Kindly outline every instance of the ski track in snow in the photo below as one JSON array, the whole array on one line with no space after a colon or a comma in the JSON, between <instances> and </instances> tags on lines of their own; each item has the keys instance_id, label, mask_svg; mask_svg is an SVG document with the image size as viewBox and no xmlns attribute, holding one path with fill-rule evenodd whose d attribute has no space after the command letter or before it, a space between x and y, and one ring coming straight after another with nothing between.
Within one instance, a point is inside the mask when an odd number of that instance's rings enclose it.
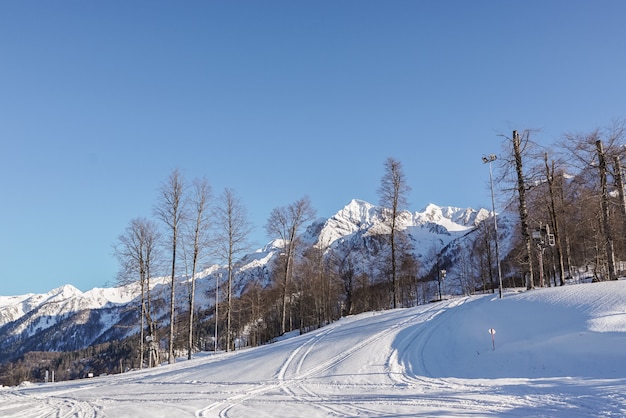
<instances>
[{"instance_id":1,"label":"ski track in snow","mask_svg":"<svg viewBox=\"0 0 626 418\"><path fill-rule=\"evenodd\" d=\"M45 397L43 396L37 397L24 395L17 393L11 393L2 400L0 407L0 416L8 416L18 418L36 417L49 418L69 418L74 417L95 418L104 417L100 407L95 406L88 402L80 401L74 399L70 397L62 397L58 395Z\"/></svg>"},{"instance_id":2,"label":"ski track in snow","mask_svg":"<svg viewBox=\"0 0 626 418\"><path fill-rule=\"evenodd\" d=\"M267 346L184 361L168 366L87 380L46 384L33 384L17 388L0 388L0 416L20 418L75 417L151 417L194 416L198 418L225 417L402 417L425 416L461 417L489 416L603 417L626 416L626 376L613 378L583 377L515 377L516 368L505 378L442 377L451 371L435 360L434 353L455 353L447 347L456 344L466 353L474 349L471 342L454 340L452 334L463 321L490 306L504 306L491 295L453 299L413 308L363 314L347 318L310 333ZM486 352L484 346L474 359L479 362L501 361L507 347L504 342L502 351ZM614 294L609 311L622 315L626 308ZM537 292L514 299L545 298L550 302L558 299ZM595 338L613 343L616 333L595 333ZM486 344L491 344L487 332L480 327ZM464 374L469 375L473 369L466 364ZM567 360L574 363L581 359L573 356ZM614 366L624 371L623 362ZM577 341L587 342L586 334ZM575 306L569 313L580 311Z\"/></svg>"},{"instance_id":3,"label":"ski track in snow","mask_svg":"<svg viewBox=\"0 0 626 418\"><path fill-rule=\"evenodd\" d=\"M254 411L254 404L265 404L269 401L267 396L260 400L254 400L257 396L270 394L279 390L288 398L273 401L281 404L281 409L287 402L306 406L317 411L311 411L311 416L325 415L339 417L368 416L378 416L384 414L388 406L404 406L411 410L416 406L431 408L445 407L454 409L461 413L485 409L493 411L506 409L512 405L510 398L503 402L472 401L465 398L465 394L471 387L457 384L454 390L464 389L459 396L444 396L439 392L451 389L450 384L438 379L418 378L415 372L429 373L423 361L416 370L398 372L397 358L394 353L390 354L385 365L388 384L350 384L332 383L333 394L321 393L323 389L330 385L315 383L313 378L337 366L360 351L365 351L383 341L386 336L395 335L402 330L417 326L418 330L408 342L403 342L405 352L416 350L421 353L428 340L430 334L436 330L437 325L423 326L426 322L434 321L451 307L464 303L465 299L431 305L426 309L372 335L345 351L339 353L316 366L303 370L303 364L316 345L321 342L341 324L336 324L306 340L292 351L277 373L277 384L230 397L221 402L214 403L195 414L199 417L213 417L246 416ZM436 397L423 396L402 400L390 399L389 392L399 385L412 390L418 388L421 393L436 392ZM356 397L348 397L337 395L356 388L360 394ZM376 394L383 387L384 393Z\"/></svg>"}]
</instances>

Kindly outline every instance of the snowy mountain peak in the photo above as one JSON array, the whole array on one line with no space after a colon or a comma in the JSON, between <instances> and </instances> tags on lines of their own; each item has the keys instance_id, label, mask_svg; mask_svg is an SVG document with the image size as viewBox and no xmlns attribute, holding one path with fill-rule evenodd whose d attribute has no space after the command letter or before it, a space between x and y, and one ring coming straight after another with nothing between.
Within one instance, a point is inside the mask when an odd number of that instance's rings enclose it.
<instances>
[{"instance_id":1,"label":"snowy mountain peak","mask_svg":"<svg viewBox=\"0 0 626 418\"><path fill-rule=\"evenodd\" d=\"M372 222L372 220L378 216L379 210L373 205L367 202L358 199L354 199L330 219L342 219L366 224Z\"/></svg>"},{"instance_id":2,"label":"snowy mountain peak","mask_svg":"<svg viewBox=\"0 0 626 418\"><path fill-rule=\"evenodd\" d=\"M420 242L432 240L433 234L439 236L447 236L447 238L437 240L443 244L454 238L451 233L463 233L473 228L484 219L489 216L489 212L482 209L478 211L471 208L459 208L448 206L443 207L430 203L420 212L412 213L404 210L399 217L399 228L408 230L410 235L420 234ZM379 234L388 232L388 227L384 222L382 216L382 208L354 198L351 202L324 223L319 230L318 245L327 248L337 242L359 234ZM429 238L418 232L417 228L425 230ZM418 249L418 253L422 252Z\"/></svg>"},{"instance_id":3,"label":"snowy mountain peak","mask_svg":"<svg viewBox=\"0 0 626 418\"><path fill-rule=\"evenodd\" d=\"M430 222L440 224L450 231L458 231L470 229L474 227L484 219L489 216L489 212L484 209L476 210L472 208L460 208L449 206L439 206L431 203L425 207L422 211L415 214L416 222Z\"/></svg>"},{"instance_id":4,"label":"snowy mountain peak","mask_svg":"<svg viewBox=\"0 0 626 418\"><path fill-rule=\"evenodd\" d=\"M361 209L362 208L368 209L374 207L374 205L366 201L359 199L352 199L341 211L351 208Z\"/></svg>"},{"instance_id":5,"label":"snowy mountain peak","mask_svg":"<svg viewBox=\"0 0 626 418\"><path fill-rule=\"evenodd\" d=\"M67 284L52 290L48 293L49 297L46 301L50 302L58 300L64 300L72 297L81 295L83 293L79 289L69 284Z\"/></svg>"}]
</instances>

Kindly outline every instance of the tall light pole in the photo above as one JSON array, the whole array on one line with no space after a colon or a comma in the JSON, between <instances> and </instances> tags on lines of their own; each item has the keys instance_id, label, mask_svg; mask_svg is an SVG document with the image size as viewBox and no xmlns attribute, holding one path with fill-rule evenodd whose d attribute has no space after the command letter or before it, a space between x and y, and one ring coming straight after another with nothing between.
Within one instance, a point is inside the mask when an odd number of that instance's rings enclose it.
<instances>
[{"instance_id":1,"label":"tall light pole","mask_svg":"<svg viewBox=\"0 0 626 418\"><path fill-rule=\"evenodd\" d=\"M215 324L214 347L214 354L218 353L217 352L218 346L218 315L219 293L219 282L221 278L221 273L216 274L216 284L215 307Z\"/></svg>"},{"instance_id":2,"label":"tall light pole","mask_svg":"<svg viewBox=\"0 0 626 418\"><path fill-rule=\"evenodd\" d=\"M440 301L443 300L442 297L442 283L446 276L446 272L447 273L445 269L441 269L438 273L438 283L439 295L439 299Z\"/></svg>"},{"instance_id":3,"label":"tall light pole","mask_svg":"<svg viewBox=\"0 0 626 418\"><path fill-rule=\"evenodd\" d=\"M490 181L491 191L492 207L494 223L495 242L496 252L496 259L498 272L499 288L499 298L502 298L503 288L502 279L499 250L499 244L497 222L497 215L495 209L495 203L493 183L492 170L492 164L490 164L498 158L495 154L490 154L490 155L482 157L482 161L486 164L489 163Z\"/></svg>"}]
</instances>

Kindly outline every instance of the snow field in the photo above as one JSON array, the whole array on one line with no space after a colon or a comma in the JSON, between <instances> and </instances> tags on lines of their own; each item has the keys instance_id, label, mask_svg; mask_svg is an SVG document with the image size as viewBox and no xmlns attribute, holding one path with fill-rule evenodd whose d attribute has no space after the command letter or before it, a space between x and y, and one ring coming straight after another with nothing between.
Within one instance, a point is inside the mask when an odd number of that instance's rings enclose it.
<instances>
[{"instance_id":1,"label":"snow field","mask_svg":"<svg viewBox=\"0 0 626 418\"><path fill-rule=\"evenodd\" d=\"M0 389L0 416L17 417L257 417L383 417L568 416L626 416L626 280L608 283L586 284L506 294L502 301L492 294L454 299L413 308L367 313L345 318L320 330L262 347L215 355L199 354L193 361L181 361L174 365L81 381L35 384ZM494 351L488 328L496 329Z\"/></svg>"}]
</instances>

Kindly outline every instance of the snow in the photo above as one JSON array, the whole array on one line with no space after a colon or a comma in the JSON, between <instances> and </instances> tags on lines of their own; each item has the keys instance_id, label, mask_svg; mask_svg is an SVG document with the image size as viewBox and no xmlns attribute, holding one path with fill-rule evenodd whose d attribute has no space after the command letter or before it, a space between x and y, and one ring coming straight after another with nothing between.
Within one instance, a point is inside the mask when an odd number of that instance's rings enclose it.
<instances>
[{"instance_id":1,"label":"snow","mask_svg":"<svg viewBox=\"0 0 626 418\"><path fill-rule=\"evenodd\" d=\"M135 284L130 284L132 285L121 286L113 288L94 288L84 293L84 296L93 300L93 306L105 306L110 303L113 304L125 304L137 297L138 289L139 286Z\"/></svg>"},{"instance_id":2,"label":"snow","mask_svg":"<svg viewBox=\"0 0 626 418\"><path fill-rule=\"evenodd\" d=\"M419 307L367 313L345 318L319 330L260 347L216 355L198 354L194 360L117 375L68 382L38 383L0 389L0 416L19 417L73 416L80 417L340 417L436 416L441 417L497 416L560 416L567 417L626 416L626 280L506 293L503 300L491 294L451 299ZM496 330L494 351L489 331L490 327Z\"/></svg>"},{"instance_id":3,"label":"snow","mask_svg":"<svg viewBox=\"0 0 626 418\"><path fill-rule=\"evenodd\" d=\"M7 306L11 306L22 303L25 300L35 295L31 293L29 294L13 296L0 296L0 308L6 307Z\"/></svg>"},{"instance_id":4,"label":"snow","mask_svg":"<svg viewBox=\"0 0 626 418\"><path fill-rule=\"evenodd\" d=\"M319 237L319 242L324 246L329 246L334 242L342 239L361 230L365 230L379 221L379 215L380 209L369 203L358 199L353 199L350 203L325 222Z\"/></svg>"}]
</instances>

